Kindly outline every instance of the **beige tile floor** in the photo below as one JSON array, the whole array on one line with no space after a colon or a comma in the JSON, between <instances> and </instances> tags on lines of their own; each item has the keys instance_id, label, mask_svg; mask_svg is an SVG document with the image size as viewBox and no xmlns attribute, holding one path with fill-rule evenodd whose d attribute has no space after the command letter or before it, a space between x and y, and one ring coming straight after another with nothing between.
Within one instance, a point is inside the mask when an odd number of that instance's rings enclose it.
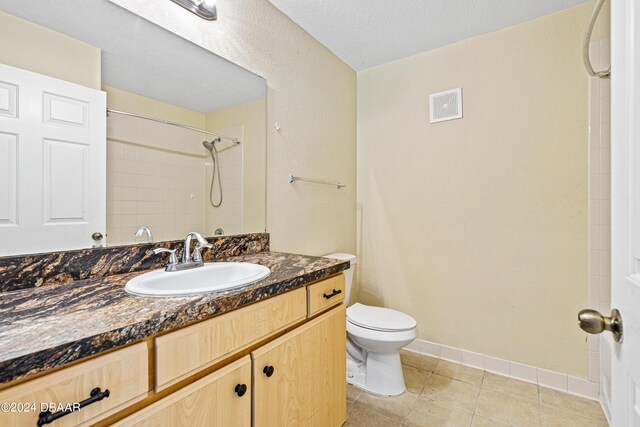
<instances>
[{"instance_id":1,"label":"beige tile floor","mask_svg":"<svg viewBox=\"0 0 640 427\"><path fill-rule=\"evenodd\" d=\"M431 427L450 426L455 427L526 426L590 427L608 426L599 403L528 383L496 375L483 371L409 352L403 351L401 355L407 390L403 395L392 397L382 397L367 393L351 385L347 385L347 420L345 427Z\"/></svg>"}]
</instances>

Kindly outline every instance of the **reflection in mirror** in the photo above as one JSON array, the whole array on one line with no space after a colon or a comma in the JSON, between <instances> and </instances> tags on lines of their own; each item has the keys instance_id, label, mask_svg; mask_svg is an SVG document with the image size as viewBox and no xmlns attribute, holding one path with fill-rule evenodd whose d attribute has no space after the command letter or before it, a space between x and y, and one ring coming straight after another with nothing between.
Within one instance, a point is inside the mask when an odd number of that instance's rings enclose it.
<instances>
[{"instance_id":1,"label":"reflection in mirror","mask_svg":"<svg viewBox=\"0 0 640 427\"><path fill-rule=\"evenodd\" d=\"M207 235L265 231L266 85L265 80L105 0L12 2L0 0L0 149L0 256L183 238L191 230Z\"/></svg>"}]
</instances>

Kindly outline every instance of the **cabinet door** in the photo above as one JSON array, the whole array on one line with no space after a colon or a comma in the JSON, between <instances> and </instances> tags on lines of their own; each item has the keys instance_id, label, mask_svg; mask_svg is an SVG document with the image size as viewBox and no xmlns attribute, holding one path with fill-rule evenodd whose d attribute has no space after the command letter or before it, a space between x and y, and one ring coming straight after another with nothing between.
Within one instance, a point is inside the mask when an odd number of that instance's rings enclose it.
<instances>
[{"instance_id":1,"label":"cabinet door","mask_svg":"<svg viewBox=\"0 0 640 427\"><path fill-rule=\"evenodd\" d=\"M346 420L346 312L343 304L336 308L253 352L254 388L254 427L270 426L277 427L305 426L332 427L341 426Z\"/></svg>"},{"instance_id":2,"label":"cabinet door","mask_svg":"<svg viewBox=\"0 0 640 427\"><path fill-rule=\"evenodd\" d=\"M116 424L121 427L193 427L197 426L216 427L251 427L251 359L247 356L179 390L165 398L139 411Z\"/></svg>"},{"instance_id":3,"label":"cabinet door","mask_svg":"<svg viewBox=\"0 0 640 427\"><path fill-rule=\"evenodd\" d=\"M0 392L0 404L14 403L20 405L27 403L28 410L8 411L0 411L0 427L30 427L38 425L40 411L46 409L46 403L70 405L89 398L92 390L99 388L101 393L110 393L102 399L95 401L79 410L69 413L47 425L58 427L87 426L106 418L147 397L149 387L148 376L148 350L145 343L139 343L77 364L6 389ZM52 412L60 411L60 408L52 408Z\"/></svg>"}]
</instances>

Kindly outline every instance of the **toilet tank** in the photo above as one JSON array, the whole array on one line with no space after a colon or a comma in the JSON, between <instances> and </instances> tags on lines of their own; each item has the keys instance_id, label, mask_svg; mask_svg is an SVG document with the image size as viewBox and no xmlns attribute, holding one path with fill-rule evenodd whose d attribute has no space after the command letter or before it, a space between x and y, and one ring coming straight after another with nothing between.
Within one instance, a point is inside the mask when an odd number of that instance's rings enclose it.
<instances>
[{"instance_id":1,"label":"toilet tank","mask_svg":"<svg viewBox=\"0 0 640 427\"><path fill-rule=\"evenodd\" d=\"M350 261L350 268L344 271L345 277L345 297L344 302L346 306L348 306L351 292L352 285L355 266L357 259L355 255L343 253L334 253L327 255L324 257L348 261Z\"/></svg>"}]
</instances>

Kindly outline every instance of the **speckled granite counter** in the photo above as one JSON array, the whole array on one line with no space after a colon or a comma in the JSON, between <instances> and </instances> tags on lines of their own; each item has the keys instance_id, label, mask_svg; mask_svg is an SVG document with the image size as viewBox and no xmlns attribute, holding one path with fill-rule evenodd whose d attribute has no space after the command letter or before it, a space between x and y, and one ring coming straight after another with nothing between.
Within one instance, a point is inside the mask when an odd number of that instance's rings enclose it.
<instances>
[{"instance_id":1,"label":"speckled granite counter","mask_svg":"<svg viewBox=\"0 0 640 427\"><path fill-rule=\"evenodd\" d=\"M65 364L100 352L137 341L161 332L170 330L212 317L302 286L309 282L325 278L349 268L348 262L323 258L272 252L260 252L225 258L219 260L252 262L268 266L272 274L262 281L237 289L197 296L173 298L155 298L132 296L124 291L124 283L143 271L97 277L65 283L0 293L0 384Z\"/></svg>"}]
</instances>

